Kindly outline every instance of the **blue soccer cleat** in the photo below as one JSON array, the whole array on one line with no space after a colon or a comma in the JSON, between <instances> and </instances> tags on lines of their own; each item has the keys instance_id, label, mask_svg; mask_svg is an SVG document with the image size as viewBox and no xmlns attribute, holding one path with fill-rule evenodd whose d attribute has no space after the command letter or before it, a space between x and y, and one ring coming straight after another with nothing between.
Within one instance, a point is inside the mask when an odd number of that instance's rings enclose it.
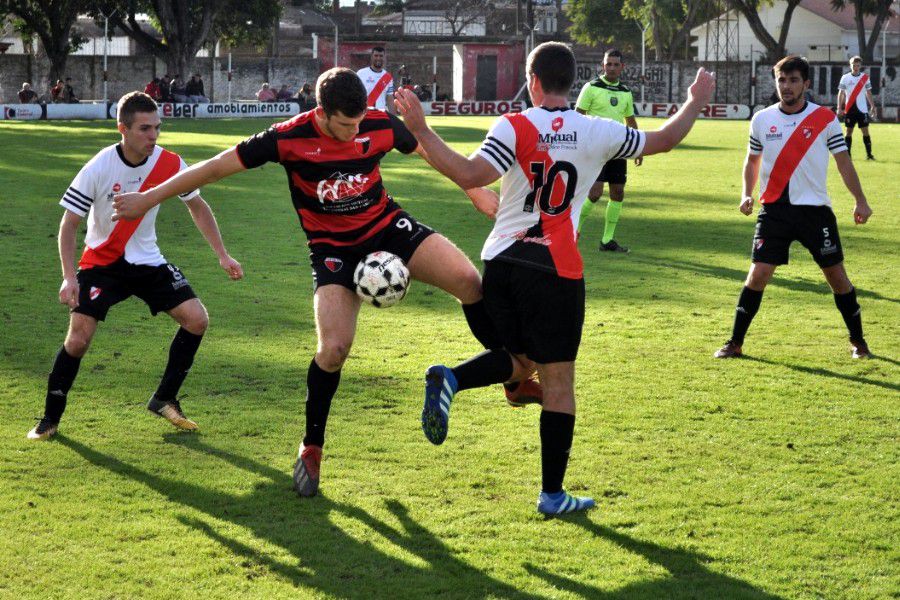
<instances>
[{"instance_id":1,"label":"blue soccer cleat","mask_svg":"<svg viewBox=\"0 0 900 600\"><path fill-rule=\"evenodd\" d=\"M569 494L564 491L562 491L552 494L541 492L538 499L537 506L538 512L547 515L560 515L589 509L595 506L595 502L592 498L586 497L576 497Z\"/></svg>"},{"instance_id":2,"label":"blue soccer cleat","mask_svg":"<svg viewBox=\"0 0 900 600\"><path fill-rule=\"evenodd\" d=\"M427 369L425 377L425 400L421 418L423 431L428 440L433 444L438 445L442 444L447 436L450 405L457 390L457 383L454 375L448 367L441 365L433 365Z\"/></svg>"}]
</instances>

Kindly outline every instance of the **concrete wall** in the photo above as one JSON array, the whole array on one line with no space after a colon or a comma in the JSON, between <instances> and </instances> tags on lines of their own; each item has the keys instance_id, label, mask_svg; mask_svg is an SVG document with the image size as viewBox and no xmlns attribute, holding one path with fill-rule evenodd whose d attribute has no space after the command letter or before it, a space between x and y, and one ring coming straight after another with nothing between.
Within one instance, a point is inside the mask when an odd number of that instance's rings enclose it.
<instances>
[{"instance_id":1,"label":"concrete wall","mask_svg":"<svg viewBox=\"0 0 900 600\"><path fill-rule=\"evenodd\" d=\"M306 81L314 82L319 73L318 61L307 58L262 58L254 57L233 59L232 100L253 99L262 82L269 82L276 89L286 83L294 92ZM118 56L108 58L108 96L113 101L131 90L142 90L152 78L162 76L165 71L165 65L151 56ZM17 102L16 94L24 81L28 81L39 95L47 91L49 84L46 78L50 65L44 60L28 55L0 55L0 102ZM70 56L67 65L67 76L72 77L75 94L82 99L103 99L102 57L86 56ZM197 58L193 68L202 75L207 95L213 100L223 102L227 101L227 58Z\"/></svg>"}]
</instances>

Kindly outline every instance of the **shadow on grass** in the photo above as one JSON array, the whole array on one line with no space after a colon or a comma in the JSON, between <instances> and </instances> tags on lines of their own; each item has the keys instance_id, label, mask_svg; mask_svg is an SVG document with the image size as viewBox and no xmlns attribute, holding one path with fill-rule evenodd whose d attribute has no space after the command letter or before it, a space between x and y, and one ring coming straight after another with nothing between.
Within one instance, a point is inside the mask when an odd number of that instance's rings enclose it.
<instances>
[{"instance_id":1,"label":"shadow on grass","mask_svg":"<svg viewBox=\"0 0 900 600\"><path fill-rule=\"evenodd\" d=\"M176 517L181 523L202 533L240 558L248 580L269 574L296 586L303 586L337 598L429 598L437 596L449 598L500 598L513 600L539 598L491 577L454 556L454 552L435 535L411 518L405 505L397 500L385 500L386 508L401 525L396 527L381 520L358 507L334 501L323 495L308 499L298 499L294 494L288 474L248 458L209 445L197 436L170 435L166 441L221 459L233 467L264 479L248 494L232 494L157 475L98 451L59 434L56 440L90 463L145 486L172 502L207 515L209 520L181 514ZM284 549L293 557L285 561L234 538L217 526L214 521L231 523L251 533L254 538ZM351 535L335 522L334 517L353 520L366 526L370 531ZM401 549L400 553L414 556L417 560L413 563L378 549L385 542Z\"/></svg>"},{"instance_id":2,"label":"shadow on grass","mask_svg":"<svg viewBox=\"0 0 900 600\"><path fill-rule=\"evenodd\" d=\"M781 597L766 592L745 581L710 570L705 564L713 561L710 557L683 549L665 547L651 542L639 540L602 525L593 522L584 515L575 515L564 519L580 526L596 537L602 538L667 570L671 577L631 583L615 590L606 590L550 572L538 566L526 565L526 569L533 575L542 579L552 586L586 598L606 599L643 598L653 599L666 598L740 598L764 600L775 600Z\"/></svg>"},{"instance_id":3,"label":"shadow on grass","mask_svg":"<svg viewBox=\"0 0 900 600\"><path fill-rule=\"evenodd\" d=\"M894 391L900 391L900 384L854 375L839 373L820 367L810 367L782 362L772 361L767 359L751 356L745 354L740 358L773 366L780 366L788 368L795 371L816 376L824 376L856 383L880 387ZM890 358L874 357L868 360L876 361L880 360L895 365L899 362Z\"/></svg>"},{"instance_id":4,"label":"shadow on grass","mask_svg":"<svg viewBox=\"0 0 900 600\"><path fill-rule=\"evenodd\" d=\"M644 258L639 256L629 257L632 261L649 265L654 267L669 268L701 274L716 278L735 281L737 287L746 279L748 269L742 270L719 266L666 258ZM824 279L820 282L784 278L776 275L768 285L796 291L823 294L832 294ZM857 289L857 295L862 298L867 298L895 303L900 303L900 299L885 296L873 291ZM740 289L736 287L736 294Z\"/></svg>"}]
</instances>

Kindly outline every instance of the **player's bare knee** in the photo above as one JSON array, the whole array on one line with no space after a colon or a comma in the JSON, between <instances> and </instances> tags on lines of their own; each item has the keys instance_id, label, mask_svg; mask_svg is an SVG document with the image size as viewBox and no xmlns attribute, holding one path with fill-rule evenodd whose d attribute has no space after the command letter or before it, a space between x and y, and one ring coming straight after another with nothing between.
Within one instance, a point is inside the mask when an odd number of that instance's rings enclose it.
<instances>
[{"instance_id":1,"label":"player's bare knee","mask_svg":"<svg viewBox=\"0 0 900 600\"><path fill-rule=\"evenodd\" d=\"M75 330L69 332L65 340L64 345L66 352L71 356L77 358L83 357L89 348L91 341L91 336L85 334L85 332Z\"/></svg>"},{"instance_id":2,"label":"player's bare knee","mask_svg":"<svg viewBox=\"0 0 900 600\"><path fill-rule=\"evenodd\" d=\"M316 355L316 361L323 370L332 372L341 368L349 355L352 343L340 341L326 341L321 344Z\"/></svg>"},{"instance_id":3,"label":"player's bare knee","mask_svg":"<svg viewBox=\"0 0 900 600\"><path fill-rule=\"evenodd\" d=\"M766 286L774 273L775 267L772 265L764 265L760 263L754 263L751 267L745 282L746 287L756 291L762 291Z\"/></svg>"},{"instance_id":4,"label":"player's bare knee","mask_svg":"<svg viewBox=\"0 0 900 600\"><path fill-rule=\"evenodd\" d=\"M464 271L461 276L459 282L459 293L458 298L462 304L471 304L480 301L483 297L481 276L476 269L473 267Z\"/></svg>"},{"instance_id":5,"label":"player's bare knee","mask_svg":"<svg viewBox=\"0 0 900 600\"><path fill-rule=\"evenodd\" d=\"M193 305L189 311L178 319L180 326L195 335L203 335L209 327L209 318L208 313L204 306L198 301L195 307Z\"/></svg>"}]
</instances>

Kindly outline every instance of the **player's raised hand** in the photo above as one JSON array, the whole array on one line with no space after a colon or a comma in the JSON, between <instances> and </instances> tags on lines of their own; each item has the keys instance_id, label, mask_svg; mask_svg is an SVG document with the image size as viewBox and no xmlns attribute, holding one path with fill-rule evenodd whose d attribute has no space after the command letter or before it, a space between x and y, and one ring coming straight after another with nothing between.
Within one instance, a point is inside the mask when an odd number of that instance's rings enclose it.
<instances>
[{"instance_id":1,"label":"player's raised hand","mask_svg":"<svg viewBox=\"0 0 900 600\"><path fill-rule=\"evenodd\" d=\"M78 300L80 288L76 278L64 278L59 291L59 303L67 305L72 309L77 308L79 304Z\"/></svg>"},{"instance_id":2,"label":"player's raised hand","mask_svg":"<svg viewBox=\"0 0 900 600\"><path fill-rule=\"evenodd\" d=\"M866 201L859 202L858 200L853 213L855 224L865 224L872 214L872 210Z\"/></svg>"},{"instance_id":3,"label":"player's raised hand","mask_svg":"<svg viewBox=\"0 0 900 600\"><path fill-rule=\"evenodd\" d=\"M402 117L407 128L414 134L426 130L427 126L421 104L417 96L410 90L402 88L394 92L394 104L397 111Z\"/></svg>"},{"instance_id":4,"label":"player's raised hand","mask_svg":"<svg viewBox=\"0 0 900 600\"><path fill-rule=\"evenodd\" d=\"M494 190L482 187L480 188L473 188L465 191L477 210L491 219L495 219L499 204L499 196Z\"/></svg>"},{"instance_id":5,"label":"player's raised hand","mask_svg":"<svg viewBox=\"0 0 900 600\"><path fill-rule=\"evenodd\" d=\"M111 220L113 221L124 220L133 220L142 217L153 205L146 199L145 195L139 192L133 192L115 195L113 202L114 213Z\"/></svg>"},{"instance_id":6,"label":"player's raised hand","mask_svg":"<svg viewBox=\"0 0 900 600\"><path fill-rule=\"evenodd\" d=\"M241 264L230 256L227 254L219 259L219 264L232 280L239 280L243 278L244 273Z\"/></svg>"},{"instance_id":7,"label":"player's raised hand","mask_svg":"<svg viewBox=\"0 0 900 600\"><path fill-rule=\"evenodd\" d=\"M716 78L714 72L709 72L704 68L700 66L694 81L689 88L688 92L689 100L694 99L704 105L708 104L712 98L713 93L715 89Z\"/></svg>"},{"instance_id":8,"label":"player's raised hand","mask_svg":"<svg viewBox=\"0 0 900 600\"><path fill-rule=\"evenodd\" d=\"M743 198L739 206L740 212L748 216L752 214L754 201L753 197L748 196Z\"/></svg>"}]
</instances>

